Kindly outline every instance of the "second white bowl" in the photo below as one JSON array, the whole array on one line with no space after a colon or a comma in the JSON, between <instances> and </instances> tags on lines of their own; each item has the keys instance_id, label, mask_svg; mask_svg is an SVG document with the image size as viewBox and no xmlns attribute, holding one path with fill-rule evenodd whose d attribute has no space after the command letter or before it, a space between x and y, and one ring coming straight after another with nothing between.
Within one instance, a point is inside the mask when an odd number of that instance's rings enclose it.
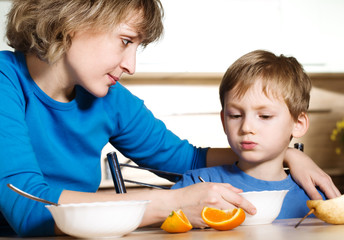
<instances>
[{"instance_id":1,"label":"second white bowl","mask_svg":"<svg viewBox=\"0 0 344 240\"><path fill-rule=\"evenodd\" d=\"M285 197L289 190L277 190L275 191L256 191L240 193L241 197L242 196L250 202L256 207L257 211L256 215L250 215L246 213L246 217L242 225L249 225L268 224L273 222L277 218L279 214Z\"/></svg>"}]
</instances>

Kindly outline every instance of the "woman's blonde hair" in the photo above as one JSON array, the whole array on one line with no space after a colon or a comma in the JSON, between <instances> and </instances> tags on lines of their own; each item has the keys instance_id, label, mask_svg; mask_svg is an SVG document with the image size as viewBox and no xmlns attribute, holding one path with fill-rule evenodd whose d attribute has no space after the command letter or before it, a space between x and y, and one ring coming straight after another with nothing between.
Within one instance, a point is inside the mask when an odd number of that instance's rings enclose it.
<instances>
[{"instance_id":1,"label":"woman's blonde hair","mask_svg":"<svg viewBox=\"0 0 344 240\"><path fill-rule=\"evenodd\" d=\"M226 94L230 91L234 91L234 95L239 98L243 97L247 90L254 85L257 80L261 81L263 89L262 90L267 97L271 93L275 97L284 100L293 118L297 120L301 113L306 113L309 106L311 85L311 81L309 77L305 72L301 64L293 57L287 57L283 55L277 56L270 52L262 50L256 50L242 56L231 65L226 72L221 82L219 91L222 108L224 108Z\"/></svg>"},{"instance_id":2,"label":"woman's blonde hair","mask_svg":"<svg viewBox=\"0 0 344 240\"><path fill-rule=\"evenodd\" d=\"M71 45L72 34L76 31L92 29L110 31L120 23L130 21L142 36L142 41L141 45L144 47L160 38L163 32L163 28L162 19L164 14L160 0L24 0L13 0L12 7L8 15L7 24L7 33L8 45L19 51L26 53L34 54L42 60L50 63L54 62L64 55Z\"/></svg>"}]
</instances>

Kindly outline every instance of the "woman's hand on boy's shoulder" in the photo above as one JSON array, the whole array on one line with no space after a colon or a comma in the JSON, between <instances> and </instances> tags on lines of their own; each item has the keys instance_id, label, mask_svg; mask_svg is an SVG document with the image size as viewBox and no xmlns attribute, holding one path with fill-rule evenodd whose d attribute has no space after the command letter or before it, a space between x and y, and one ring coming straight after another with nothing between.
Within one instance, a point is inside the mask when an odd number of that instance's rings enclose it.
<instances>
[{"instance_id":1,"label":"woman's hand on boy's shoulder","mask_svg":"<svg viewBox=\"0 0 344 240\"><path fill-rule=\"evenodd\" d=\"M319 168L322 171L310 171L308 172L309 176L305 176L304 183L304 189L310 198L311 199L315 200L319 200L323 199L323 198L316 187L317 187L324 193L326 197L330 199L332 198L339 197L341 194L337 188L334 184L330 176L323 171ZM300 184L302 187L301 183Z\"/></svg>"},{"instance_id":2,"label":"woman's hand on boy's shoulder","mask_svg":"<svg viewBox=\"0 0 344 240\"><path fill-rule=\"evenodd\" d=\"M290 168L290 172L293 178L305 191L310 198L311 199L322 199L322 197L318 191L316 187L318 187L325 194L327 198L334 198L342 195L334 184L330 176L317 166L311 158L304 153L298 150L294 149L288 149L286 155L285 161Z\"/></svg>"}]
</instances>

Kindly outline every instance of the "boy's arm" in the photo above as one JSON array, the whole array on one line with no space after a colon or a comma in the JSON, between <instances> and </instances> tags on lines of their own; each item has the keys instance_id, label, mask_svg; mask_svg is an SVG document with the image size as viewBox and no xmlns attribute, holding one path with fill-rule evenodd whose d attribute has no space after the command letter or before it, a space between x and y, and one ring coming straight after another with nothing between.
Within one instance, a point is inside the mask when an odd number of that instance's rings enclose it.
<instances>
[{"instance_id":1,"label":"boy's arm","mask_svg":"<svg viewBox=\"0 0 344 240\"><path fill-rule=\"evenodd\" d=\"M303 188L311 199L322 199L321 196L315 187L317 186L324 192L327 198L332 198L340 196L341 194L337 188L333 183L331 178L321 169L314 163L312 159L302 152L295 149L289 148L286 153L285 162L290 169L291 174L296 182ZM209 148L207 155L207 167L226 164L234 164L238 159L235 153L229 148Z\"/></svg>"}]
</instances>

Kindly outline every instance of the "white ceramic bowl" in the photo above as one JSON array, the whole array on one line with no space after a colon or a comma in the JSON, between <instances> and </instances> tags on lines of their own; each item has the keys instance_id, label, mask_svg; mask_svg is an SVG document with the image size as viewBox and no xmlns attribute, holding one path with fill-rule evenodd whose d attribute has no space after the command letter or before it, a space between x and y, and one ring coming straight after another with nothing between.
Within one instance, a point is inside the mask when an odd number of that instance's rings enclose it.
<instances>
[{"instance_id":1,"label":"white ceramic bowl","mask_svg":"<svg viewBox=\"0 0 344 240\"><path fill-rule=\"evenodd\" d=\"M48 205L46 206L51 213L59 229L69 235L80 238L91 238L114 237L120 237L129 233L136 229L141 222L147 205L150 201L112 201L110 202L80 203L78 204L62 204L58 206Z\"/></svg>"},{"instance_id":2,"label":"white ceramic bowl","mask_svg":"<svg viewBox=\"0 0 344 240\"><path fill-rule=\"evenodd\" d=\"M246 217L242 225L249 225L268 224L272 223L278 216L280 212L283 202L288 190L279 190L281 191L275 190L277 191L256 191L240 193L241 197L242 196L250 202L256 207L257 211L256 215L251 215L246 213Z\"/></svg>"}]
</instances>

